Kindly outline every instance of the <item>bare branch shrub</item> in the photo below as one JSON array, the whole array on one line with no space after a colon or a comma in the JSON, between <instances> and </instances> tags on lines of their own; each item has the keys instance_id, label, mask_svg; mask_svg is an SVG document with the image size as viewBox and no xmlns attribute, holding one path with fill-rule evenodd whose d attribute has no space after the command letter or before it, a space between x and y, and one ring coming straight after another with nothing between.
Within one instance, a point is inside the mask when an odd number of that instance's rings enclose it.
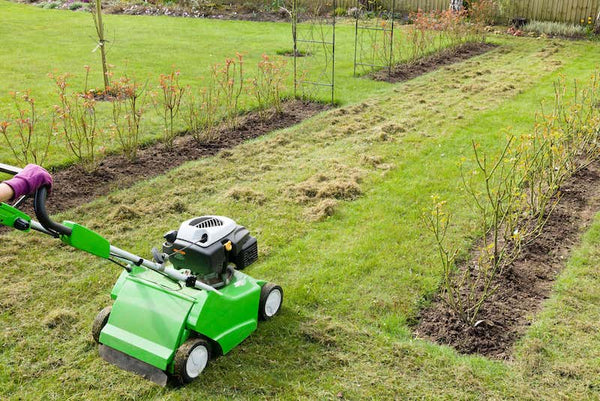
<instances>
[{"instance_id":1,"label":"bare branch shrub","mask_svg":"<svg viewBox=\"0 0 600 401\"><path fill-rule=\"evenodd\" d=\"M56 122L53 120L49 129L41 131L37 128L39 119L34 99L28 90L22 93L16 92L11 93L16 113L15 117L4 121L0 121L0 131L7 145L10 149L18 163L24 165L31 163L39 164L43 164L48 155L49 147L51 141L56 134ZM12 125L15 129L8 129Z\"/></svg>"},{"instance_id":2,"label":"bare branch shrub","mask_svg":"<svg viewBox=\"0 0 600 401\"><path fill-rule=\"evenodd\" d=\"M68 151L74 155L76 159L87 172L92 171L96 169L99 160L98 153L100 149L97 142L102 130L98 125L98 121L96 107L96 101L93 92L67 92L69 74L55 76L50 74L56 85L58 90L59 100L59 104L54 106L55 114L66 143Z\"/></svg>"},{"instance_id":3,"label":"bare branch shrub","mask_svg":"<svg viewBox=\"0 0 600 401\"><path fill-rule=\"evenodd\" d=\"M216 93L207 92L211 97L216 94L217 103L223 110L223 115L225 119L225 124L234 129L237 125L237 117L239 113L239 100L244 88L244 80L243 55L237 52L236 58L227 58L223 64L214 64L211 78L215 85Z\"/></svg>"},{"instance_id":4,"label":"bare branch shrub","mask_svg":"<svg viewBox=\"0 0 600 401\"><path fill-rule=\"evenodd\" d=\"M522 137L518 143L513 136L508 141L498 157L490 158L473 142L473 150L476 169L471 171L462 170L463 186L469 196L478 220L478 231L481 235L474 252L475 257L460 269L455 267L456 251L449 250L445 240L450 218L443 210L444 203L435 197L433 209L424 215L425 223L434 236L443 268L441 297L465 324L474 325L485 302L497 290L493 279L507 271L520 253L522 248L538 237L560 198L560 187L577 171L600 159L600 131L599 74L595 74L586 88L581 90L576 87L572 100L566 101L567 87L563 80L556 83L553 109L549 114L541 113L531 135Z\"/></svg>"},{"instance_id":5,"label":"bare branch shrub","mask_svg":"<svg viewBox=\"0 0 600 401\"><path fill-rule=\"evenodd\" d=\"M146 97L144 96L145 90L140 83L124 75L114 82L111 91L113 95L111 99L112 109L112 120L111 128L112 132L116 137L126 156L131 160L137 159L137 152L140 145L140 126L142 118L146 110L145 105Z\"/></svg>"},{"instance_id":6,"label":"bare branch shrub","mask_svg":"<svg viewBox=\"0 0 600 401\"><path fill-rule=\"evenodd\" d=\"M263 53L262 59L258 64L258 71L256 77L251 80L251 87L250 92L257 101L259 112L262 118L267 118L263 111L270 107L274 107L276 113L280 113L282 109L282 93L285 87L285 82L288 75L286 68L286 61L282 59L273 59Z\"/></svg>"},{"instance_id":7,"label":"bare branch shrub","mask_svg":"<svg viewBox=\"0 0 600 401\"><path fill-rule=\"evenodd\" d=\"M164 140L167 147L172 148L176 134L175 129L175 119L179 113L182 101L186 88L182 86L179 81L180 72L173 67L169 74L161 74L159 80L159 93L155 100L155 105L161 114L164 126Z\"/></svg>"}]
</instances>

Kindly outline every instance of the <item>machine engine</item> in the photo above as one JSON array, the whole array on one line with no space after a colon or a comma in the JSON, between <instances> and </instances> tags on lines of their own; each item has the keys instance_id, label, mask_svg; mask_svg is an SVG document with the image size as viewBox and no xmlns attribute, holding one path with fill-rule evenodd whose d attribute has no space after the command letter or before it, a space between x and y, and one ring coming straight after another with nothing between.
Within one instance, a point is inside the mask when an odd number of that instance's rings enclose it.
<instances>
[{"instance_id":1,"label":"machine engine","mask_svg":"<svg viewBox=\"0 0 600 401\"><path fill-rule=\"evenodd\" d=\"M168 232L164 237L166 241L163 245L163 251L169 255L169 259L176 269L189 270L203 281L213 285L218 285L226 282L228 274L228 264L234 264L240 271L257 260L258 256L257 241L255 237L251 236L246 228L237 224L230 218L219 216L204 216L191 219L182 223L177 231Z\"/></svg>"}]
</instances>

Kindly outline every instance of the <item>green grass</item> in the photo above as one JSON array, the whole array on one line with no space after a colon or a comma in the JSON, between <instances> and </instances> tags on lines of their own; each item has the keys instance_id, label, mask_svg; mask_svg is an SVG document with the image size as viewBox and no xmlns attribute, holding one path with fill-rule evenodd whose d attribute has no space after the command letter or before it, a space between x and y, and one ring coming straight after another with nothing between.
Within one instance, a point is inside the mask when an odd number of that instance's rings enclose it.
<instances>
[{"instance_id":1,"label":"green grass","mask_svg":"<svg viewBox=\"0 0 600 401\"><path fill-rule=\"evenodd\" d=\"M198 94L215 63L223 63L226 57L235 57L238 52L245 55L246 78L252 77L263 54L275 56L292 47L291 25L286 23L266 23L185 18L106 15L105 20L109 63L114 65L113 73L115 77L127 74L146 84L147 93L157 90L159 74L169 72L173 65L181 71L181 82ZM3 61L0 67L0 119L15 112L9 92L30 90L41 115L40 131L49 130L51 107L59 102L55 86L48 74L71 73L71 88L82 91L84 87L84 65L92 66L89 87L102 88L100 57L99 52L91 52L95 47L93 22L89 13L75 13L64 10L45 10L0 0L3 23L0 27L0 37L5 38L0 54ZM344 19L336 29L335 99L337 103L348 104L383 90L390 84L364 79L353 79L354 43L354 25ZM330 82L331 65L322 49L317 46L302 44L300 49L310 52L311 56L299 59L298 71L309 71L306 81ZM142 142L159 139L163 131L162 121L156 109L149 105L141 126ZM111 115L110 104L98 104L100 125L107 130L99 142L106 152L118 151L119 144L108 132ZM53 142L45 166L55 166L70 163L74 159L65 149L64 138L59 135ZM409 48L402 34L403 26L396 30L395 46L399 61L408 59ZM305 86L307 93L320 101L330 101L330 88ZM310 25L299 24L299 37L306 39L319 39L320 35L310 36ZM243 95L241 101L242 109L251 109L257 104L249 95ZM292 59L287 57L289 73L287 95L292 96ZM0 159L14 160L7 146L1 146ZM177 120L176 129L182 131L187 128L180 116ZM447 39L440 37L435 46L448 46ZM331 29L324 27L324 38L330 41ZM326 64L328 69L320 76Z\"/></svg>"},{"instance_id":2,"label":"green grass","mask_svg":"<svg viewBox=\"0 0 600 401\"><path fill-rule=\"evenodd\" d=\"M291 26L286 23L265 23L185 18L106 15L105 20L109 63L115 66L114 71L115 77L125 73L136 76L139 81L148 83L148 88L153 90L158 84L159 74L169 72L174 64L181 72L181 83L192 85L198 92L214 63L223 63L226 57L235 57L236 51L245 54L245 67L249 78L256 70L256 65L263 54L275 56L278 50L292 48ZM46 76L50 73L72 73L72 88L83 88L84 64L92 67L90 86L101 88L102 82L99 52L92 52L95 46L93 21L89 13L75 13L64 10L45 10L1 0L0 7L3 22L0 27L0 37L4 39L0 51L0 117L13 112L9 92L30 89L40 110L49 110L58 100L53 82ZM387 84L365 80L351 80L353 69L353 26L345 25L337 29L336 101L343 103L355 102L367 94L383 89ZM162 135L161 119L151 107L142 128L145 141ZM64 150L62 142L60 137L53 145L47 165L63 164L73 159ZM106 135L102 143L109 151L118 145ZM0 158L6 160L12 157L5 145L0 150ZM327 90L315 93L318 98L326 101L330 99ZM243 101L243 108L251 108L255 105L246 97ZM101 105L99 110L109 119L108 105ZM291 76L288 81L288 94L291 94ZM178 122L178 129L184 129L183 122ZM317 65L322 58L315 55ZM291 69L292 61L290 57L287 65Z\"/></svg>"},{"instance_id":3,"label":"green grass","mask_svg":"<svg viewBox=\"0 0 600 401\"><path fill-rule=\"evenodd\" d=\"M600 48L591 43L502 38L503 48L398 85L384 85L348 95L346 106L315 117L289 129L279 131L208 158L192 162L162 176L112 194L59 216L83 223L106 236L116 245L144 255L160 243L161 235L191 216L211 213L231 216L259 238L260 261L246 270L250 275L280 283L286 292L283 314L268 322L231 353L213 362L203 376L187 387L163 389L101 361L89 333L94 314L110 302L109 291L119 273L117 267L72 250L40 235L15 233L3 236L0 264L0 398L15 399L335 399L340 392L347 399L597 399L600 395L598 272L600 236L600 218L596 220L556 284L555 292L538 315L531 314L532 326L515 349L514 358L507 362L457 354L452 349L413 338L410 324L430 295L436 291L440 272L431 237L420 221L421 210L430 204L429 194L438 193L450 202L457 224L449 233L451 241L465 251L473 244L473 215L459 190L458 160L469 153L472 138L494 153L500 149L507 127L515 134L530 132L539 103L552 100L554 81L560 76L584 79L595 70ZM322 175L321 184L342 199L303 199L300 192ZM334 215L316 222L324 202L337 202ZM359 187L363 195L352 201L346 189ZM348 80L346 87L365 85L364 80ZM251 194L237 201L231 194Z\"/></svg>"}]
</instances>

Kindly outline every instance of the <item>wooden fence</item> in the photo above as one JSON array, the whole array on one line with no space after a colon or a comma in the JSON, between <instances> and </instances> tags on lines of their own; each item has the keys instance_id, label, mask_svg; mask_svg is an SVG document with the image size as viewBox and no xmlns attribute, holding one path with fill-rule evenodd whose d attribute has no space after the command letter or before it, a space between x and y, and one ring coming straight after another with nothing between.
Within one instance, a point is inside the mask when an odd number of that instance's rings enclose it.
<instances>
[{"instance_id":1,"label":"wooden fence","mask_svg":"<svg viewBox=\"0 0 600 401\"><path fill-rule=\"evenodd\" d=\"M583 22L587 24L589 18L593 24L600 9L600 0L523 0L507 2L509 6L506 10L503 10L505 14L521 17L533 20L568 22L579 24Z\"/></svg>"},{"instance_id":2,"label":"wooden fence","mask_svg":"<svg viewBox=\"0 0 600 401\"><path fill-rule=\"evenodd\" d=\"M499 17L504 20L508 21L518 17L533 20L568 22L579 24L583 21L586 25L589 18L593 24L600 10L600 0L498 0L499 10ZM395 0L395 8L398 13L407 13L411 11L416 11L420 9L424 11L449 9L450 0ZM350 8L356 6L356 0L337 0L337 7ZM378 0L387 11L391 9L393 0Z\"/></svg>"}]
</instances>

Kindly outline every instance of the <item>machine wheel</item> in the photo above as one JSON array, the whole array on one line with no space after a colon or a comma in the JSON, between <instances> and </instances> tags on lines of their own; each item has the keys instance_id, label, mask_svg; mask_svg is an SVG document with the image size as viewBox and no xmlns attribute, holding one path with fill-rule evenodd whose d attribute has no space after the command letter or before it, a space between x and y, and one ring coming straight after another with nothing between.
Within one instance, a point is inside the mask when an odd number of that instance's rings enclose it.
<instances>
[{"instance_id":1,"label":"machine wheel","mask_svg":"<svg viewBox=\"0 0 600 401\"><path fill-rule=\"evenodd\" d=\"M174 374L181 384L185 384L189 383L199 376L201 372L205 369L211 356L210 347L209 343L205 339L192 338L183 343L176 352L174 359Z\"/></svg>"},{"instance_id":2,"label":"machine wheel","mask_svg":"<svg viewBox=\"0 0 600 401\"><path fill-rule=\"evenodd\" d=\"M92 335L96 343L99 343L100 334L103 328L106 324L109 318L112 308L112 306L107 306L99 312L93 322L92 329Z\"/></svg>"},{"instance_id":3,"label":"machine wheel","mask_svg":"<svg viewBox=\"0 0 600 401\"><path fill-rule=\"evenodd\" d=\"M267 283L262 287L261 292L259 306L259 318L262 320L267 320L274 316L274 315L278 313L281 307L283 299L283 292L281 287L277 285L271 283Z\"/></svg>"}]
</instances>

